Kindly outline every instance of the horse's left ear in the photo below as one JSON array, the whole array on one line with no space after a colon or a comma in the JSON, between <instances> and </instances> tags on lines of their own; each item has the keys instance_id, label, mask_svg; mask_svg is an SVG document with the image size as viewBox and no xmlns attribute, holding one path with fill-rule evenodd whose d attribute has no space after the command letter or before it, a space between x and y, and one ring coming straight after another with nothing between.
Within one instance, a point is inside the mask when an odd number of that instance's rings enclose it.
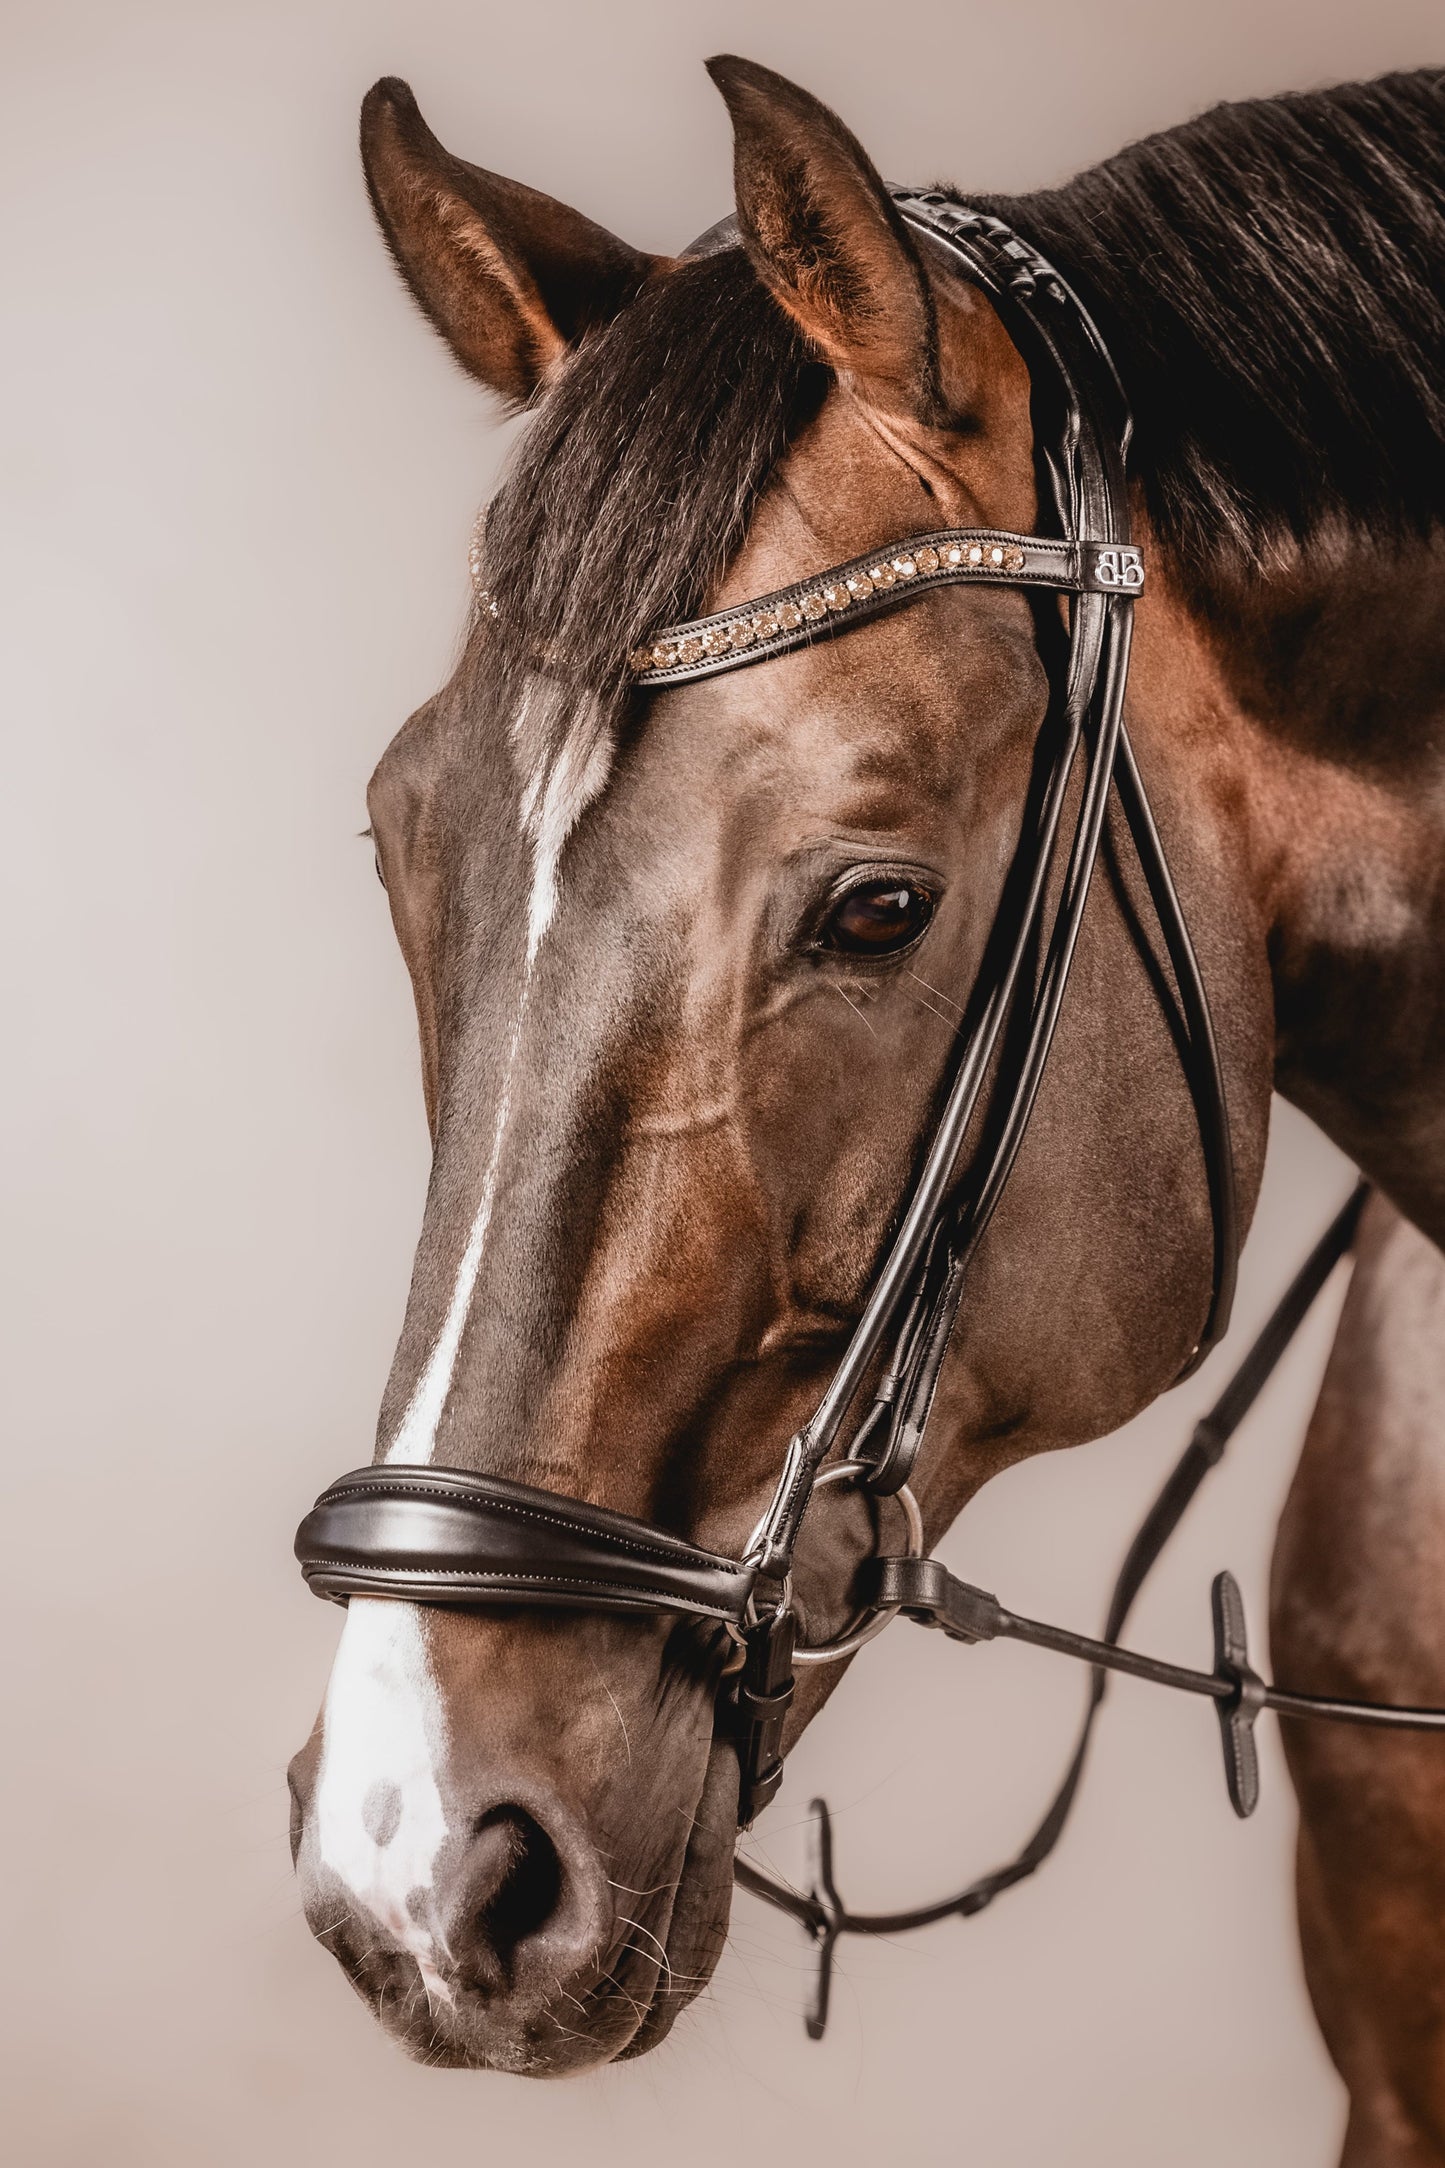
<instances>
[{"instance_id":1,"label":"horse's left ear","mask_svg":"<svg viewBox=\"0 0 1445 2168\"><path fill-rule=\"evenodd\" d=\"M361 149L369 192L386 240L413 295L466 370L516 405L527 400L555 361L592 328L612 319L652 275L670 267L670 260L638 252L560 201L459 159L444 148L424 121L408 84L389 77L375 84L361 107Z\"/></svg>"},{"instance_id":2,"label":"horse's left ear","mask_svg":"<svg viewBox=\"0 0 1445 2168\"><path fill-rule=\"evenodd\" d=\"M936 300L925 266L884 184L856 138L822 101L772 71L741 58L721 55L706 64L729 109L735 132L736 205L740 230L758 274L836 372L853 379L873 402L935 423L946 420Z\"/></svg>"}]
</instances>

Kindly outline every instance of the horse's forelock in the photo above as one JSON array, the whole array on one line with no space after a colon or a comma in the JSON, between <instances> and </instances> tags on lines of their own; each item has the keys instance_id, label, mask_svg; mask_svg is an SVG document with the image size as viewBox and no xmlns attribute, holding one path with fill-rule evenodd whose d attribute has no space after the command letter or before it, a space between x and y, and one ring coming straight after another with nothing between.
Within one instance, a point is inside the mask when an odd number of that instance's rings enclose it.
<instances>
[{"instance_id":1,"label":"horse's forelock","mask_svg":"<svg viewBox=\"0 0 1445 2168\"><path fill-rule=\"evenodd\" d=\"M477 625L497 697L511 720L529 824L569 825L606 777L602 748L613 740L632 692L626 656L663 624L695 615L741 541L759 495L801 422L814 410L828 379L739 250L692 262L651 283L619 317L586 339L540 403L508 477L488 510L479 552L491 607Z\"/></svg>"}]
</instances>

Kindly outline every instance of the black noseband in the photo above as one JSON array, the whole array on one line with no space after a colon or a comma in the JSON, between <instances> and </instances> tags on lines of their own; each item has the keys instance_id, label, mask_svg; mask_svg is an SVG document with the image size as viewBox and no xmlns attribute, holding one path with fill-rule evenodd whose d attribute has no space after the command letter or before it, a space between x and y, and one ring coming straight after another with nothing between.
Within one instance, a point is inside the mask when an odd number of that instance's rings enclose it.
<instances>
[{"instance_id":1,"label":"black noseband","mask_svg":"<svg viewBox=\"0 0 1445 2168\"><path fill-rule=\"evenodd\" d=\"M439 1466L383 1465L347 1473L322 1494L296 1534L295 1551L312 1592L338 1601L361 1595L443 1604L511 1603L677 1614L741 1625L756 1577L750 1565L707 1551L642 1522L531 1486Z\"/></svg>"}]
</instances>

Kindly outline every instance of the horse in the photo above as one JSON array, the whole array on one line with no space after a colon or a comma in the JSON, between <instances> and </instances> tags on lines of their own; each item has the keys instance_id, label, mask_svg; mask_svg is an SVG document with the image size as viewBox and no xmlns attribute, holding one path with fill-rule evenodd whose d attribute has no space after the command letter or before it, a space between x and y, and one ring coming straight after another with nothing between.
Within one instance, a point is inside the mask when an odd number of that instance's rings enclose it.
<instances>
[{"instance_id":1,"label":"horse","mask_svg":"<svg viewBox=\"0 0 1445 2168\"><path fill-rule=\"evenodd\" d=\"M370 832L415 996L433 1166L405 1318L377 1426L377 1462L505 1477L738 1556L773 1493L785 1450L848 1342L927 1140L1015 861L1069 612L1057 595L960 581L737 672L640 684L657 629L748 602L920 530L1035 531L1045 479L1036 372L985 291L907 222L851 131L813 95L731 56L708 63L734 126L736 230L728 245L668 258L635 250L569 207L446 152L400 80L378 82L362 106L362 166L381 230L410 293L466 371L531 421L476 540L480 594L456 673L399 731L370 780ZM1353 1284L1276 1549L1272 1638L1298 1688L1442 1699L1445 1649L1432 1414L1445 1400L1442 692L1445 464L1445 76L1426 73L1218 108L1046 193L966 200L1047 255L1098 324L1135 419L1128 492L1150 582L1137 601L1126 713L1208 989L1242 1219L1258 1196L1274 1088L1303 1108L1371 1179ZM426 2062L546 2076L645 2052L708 1980L727 1932L740 1764L713 1717L729 1639L686 1618L524 1605L437 1607L353 1596L315 1730L291 1766L292 1842L308 1920L396 2040ZM1112 804L1047 1071L948 1341L914 1488L929 1543L994 1473L1113 1431L1175 1382L1198 1349L1218 1288L1209 1173L1139 869ZM1290 1730L1306 1974L1351 2101L1348 2167L1445 2161L1443 1785L1435 1741ZM866 1497L838 1486L797 1545L792 1601L813 1642L844 1632L877 1528ZM809 1669L786 1720L790 1747L839 1678Z\"/></svg>"}]
</instances>

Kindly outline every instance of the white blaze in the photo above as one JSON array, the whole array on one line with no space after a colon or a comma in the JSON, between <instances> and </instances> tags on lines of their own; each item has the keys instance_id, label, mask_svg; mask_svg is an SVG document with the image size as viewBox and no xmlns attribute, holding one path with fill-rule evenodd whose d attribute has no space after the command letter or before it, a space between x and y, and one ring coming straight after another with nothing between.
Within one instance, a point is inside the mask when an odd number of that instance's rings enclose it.
<instances>
[{"instance_id":1,"label":"white blaze","mask_svg":"<svg viewBox=\"0 0 1445 2168\"><path fill-rule=\"evenodd\" d=\"M454 1369L489 1231L504 1138L512 1105L511 1088L532 983L532 966L529 958L508 1046L491 1147L480 1198L459 1267L444 1321L415 1385L403 1417L385 1456L388 1462L419 1464L429 1462L434 1455L437 1430L449 1395Z\"/></svg>"},{"instance_id":2,"label":"white blaze","mask_svg":"<svg viewBox=\"0 0 1445 2168\"><path fill-rule=\"evenodd\" d=\"M590 732L577 730L567 736L550 768L537 770L524 789L521 811L523 831L531 837L534 849L534 878L528 918L528 964L529 970L555 912L558 896L558 868L563 847L585 808L599 792L607 778L615 747L611 735L597 726Z\"/></svg>"},{"instance_id":3,"label":"white blaze","mask_svg":"<svg viewBox=\"0 0 1445 2168\"><path fill-rule=\"evenodd\" d=\"M586 741L570 735L550 768L537 771L524 788L521 825L533 844L534 867L527 922L527 951L517 1009L507 1049L491 1147L480 1197L459 1265L446 1314L385 1457L387 1461L422 1465L432 1460L489 1234L504 1139L512 1107L512 1084L533 982L535 961L558 904L558 865L566 840L581 814L605 782L614 749L611 738L604 733Z\"/></svg>"},{"instance_id":4,"label":"white blaze","mask_svg":"<svg viewBox=\"0 0 1445 2168\"><path fill-rule=\"evenodd\" d=\"M315 1813L319 1857L356 1900L416 1959L427 1991L452 2000L436 1966L447 1961L416 1900L429 1891L448 1828L437 1774L447 1747L444 1709L430 1665L420 1608L405 1602L352 1598L328 1687ZM569 737L551 766L534 774L523 795L523 829L535 852L525 963L503 1069L491 1143L479 1197L446 1312L386 1455L387 1461L420 1464L431 1461L486 1248L512 1105L512 1089L539 949L556 911L560 854L577 819L606 779L612 752L611 739Z\"/></svg>"}]
</instances>

